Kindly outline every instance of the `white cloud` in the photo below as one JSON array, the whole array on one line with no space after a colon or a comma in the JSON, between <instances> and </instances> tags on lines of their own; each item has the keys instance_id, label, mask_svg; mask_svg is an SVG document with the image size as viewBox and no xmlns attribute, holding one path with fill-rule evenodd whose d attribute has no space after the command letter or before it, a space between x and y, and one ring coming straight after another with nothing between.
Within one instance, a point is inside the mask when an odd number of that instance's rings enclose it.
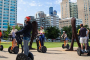
<instances>
[{"instance_id":1,"label":"white cloud","mask_svg":"<svg viewBox=\"0 0 90 60\"><path fill-rule=\"evenodd\" d=\"M33 6L37 6L36 3L31 3L28 5Z\"/></svg>"},{"instance_id":2,"label":"white cloud","mask_svg":"<svg viewBox=\"0 0 90 60\"><path fill-rule=\"evenodd\" d=\"M61 0L56 0L55 3L55 4L59 4L63 1Z\"/></svg>"},{"instance_id":3,"label":"white cloud","mask_svg":"<svg viewBox=\"0 0 90 60\"><path fill-rule=\"evenodd\" d=\"M46 15L49 16L49 14Z\"/></svg>"},{"instance_id":4,"label":"white cloud","mask_svg":"<svg viewBox=\"0 0 90 60\"><path fill-rule=\"evenodd\" d=\"M19 10L21 10L21 8L19 7L16 8Z\"/></svg>"},{"instance_id":5,"label":"white cloud","mask_svg":"<svg viewBox=\"0 0 90 60\"><path fill-rule=\"evenodd\" d=\"M25 12L27 11L25 10L24 10Z\"/></svg>"},{"instance_id":6,"label":"white cloud","mask_svg":"<svg viewBox=\"0 0 90 60\"><path fill-rule=\"evenodd\" d=\"M38 3L34 1L32 1L32 2L28 4L31 6L42 6L42 4L38 2Z\"/></svg>"},{"instance_id":7,"label":"white cloud","mask_svg":"<svg viewBox=\"0 0 90 60\"><path fill-rule=\"evenodd\" d=\"M77 2L77 0L71 0L71 2Z\"/></svg>"},{"instance_id":8,"label":"white cloud","mask_svg":"<svg viewBox=\"0 0 90 60\"><path fill-rule=\"evenodd\" d=\"M57 14L59 17L60 19L61 17L61 12L58 12Z\"/></svg>"},{"instance_id":9,"label":"white cloud","mask_svg":"<svg viewBox=\"0 0 90 60\"><path fill-rule=\"evenodd\" d=\"M52 3L50 2L46 2L46 4L52 5Z\"/></svg>"}]
</instances>

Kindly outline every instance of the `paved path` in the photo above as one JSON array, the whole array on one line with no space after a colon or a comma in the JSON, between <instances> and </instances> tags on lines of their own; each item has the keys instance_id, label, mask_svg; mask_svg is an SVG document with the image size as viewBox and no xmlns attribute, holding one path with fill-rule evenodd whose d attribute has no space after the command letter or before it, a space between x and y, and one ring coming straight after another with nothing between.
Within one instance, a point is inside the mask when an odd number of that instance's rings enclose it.
<instances>
[{"instance_id":1,"label":"paved path","mask_svg":"<svg viewBox=\"0 0 90 60\"><path fill-rule=\"evenodd\" d=\"M78 56L76 51L65 51L64 49L60 48L48 48L47 53L40 53L35 50L31 50L31 52L32 52L34 56L34 60L90 60L90 56L82 55L84 56ZM18 54L9 54L7 50L7 48L2 51L0 51L0 60L15 60L17 55ZM75 49L76 49L76 48L75 47ZM19 51L19 53L20 53L20 52Z\"/></svg>"}]
</instances>

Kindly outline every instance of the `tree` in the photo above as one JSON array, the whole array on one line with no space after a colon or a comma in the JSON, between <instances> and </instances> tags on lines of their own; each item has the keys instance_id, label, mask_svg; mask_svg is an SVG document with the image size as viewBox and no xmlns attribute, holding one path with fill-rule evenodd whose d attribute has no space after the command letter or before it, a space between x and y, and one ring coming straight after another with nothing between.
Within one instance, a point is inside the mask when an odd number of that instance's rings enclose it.
<instances>
[{"instance_id":1,"label":"tree","mask_svg":"<svg viewBox=\"0 0 90 60\"><path fill-rule=\"evenodd\" d=\"M8 26L7 31L4 32L4 37L7 38L10 36L7 34L10 34L12 28L11 27L8 22Z\"/></svg>"},{"instance_id":2,"label":"tree","mask_svg":"<svg viewBox=\"0 0 90 60\"><path fill-rule=\"evenodd\" d=\"M62 31L65 31L69 39L73 38L72 37L72 29L71 24L68 28L68 26L64 26L62 29Z\"/></svg>"},{"instance_id":3,"label":"tree","mask_svg":"<svg viewBox=\"0 0 90 60\"><path fill-rule=\"evenodd\" d=\"M19 30L18 31L22 29L22 28L17 25L16 24L15 29Z\"/></svg>"},{"instance_id":4,"label":"tree","mask_svg":"<svg viewBox=\"0 0 90 60\"><path fill-rule=\"evenodd\" d=\"M55 38L59 37L60 30L58 28L54 27L48 27L45 32L45 36L48 38L53 39L57 39Z\"/></svg>"}]
</instances>

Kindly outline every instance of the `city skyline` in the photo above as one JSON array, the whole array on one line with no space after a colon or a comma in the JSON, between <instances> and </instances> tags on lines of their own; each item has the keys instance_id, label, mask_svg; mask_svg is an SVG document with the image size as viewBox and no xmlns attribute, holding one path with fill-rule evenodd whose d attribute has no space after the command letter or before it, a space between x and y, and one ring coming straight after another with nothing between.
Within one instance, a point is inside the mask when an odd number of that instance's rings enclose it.
<instances>
[{"instance_id":1,"label":"city skyline","mask_svg":"<svg viewBox=\"0 0 90 60\"><path fill-rule=\"evenodd\" d=\"M52 10L57 10L57 16L58 14L61 19L61 11L60 6L61 8L60 3L63 1L61 0L52 0L54 1L51 0L47 1L49 0L41 1L43 0L36 1L38 0L29 0L31 1L25 0L18 0L17 11L17 23L21 23L24 24L24 18L27 16L35 16L36 12L40 11L44 11L47 16L49 15L49 7L53 7L54 9ZM71 2L75 2L78 0L71 0ZM29 2L30 2L30 3L29 4ZM58 7L58 8L57 9L57 7Z\"/></svg>"}]
</instances>

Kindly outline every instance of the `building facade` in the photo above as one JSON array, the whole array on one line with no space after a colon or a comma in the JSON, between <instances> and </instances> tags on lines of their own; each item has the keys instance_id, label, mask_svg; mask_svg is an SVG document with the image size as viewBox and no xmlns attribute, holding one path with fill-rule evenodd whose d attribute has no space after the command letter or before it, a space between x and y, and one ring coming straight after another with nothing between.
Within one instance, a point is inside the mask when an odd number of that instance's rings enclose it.
<instances>
[{"instance_id":1,"label":"building facade","mask_svg":"<svg viewBox=\"0 0 90 60\"><path fill-rule=\"evenodd\" d=\"M59 20L60 20L59 16L55 15L57 16L48 16L45 18L49 21L50 25L50 26L54 27L55 25L58 29L59 27Z\"/></svg>"},{"instance_id":2,"label":"building facade","mask_svg":"<svg viewBox=\"0 0 90 60\"><path fill-rule=\"evenodd\" d=\"M73 18L67 18L59 20L59 29L61 30L64 26L68 26L68 28L71 24L71 19ZM76 19L76 27L81 24L82 24L82 19Z\"/></svg>"},{"instance_id":3,"label":"building facade","mask_svg":"<svg viewBox=\"0 0 90 60\"><path fill-rule=\"evenodd\" d=\"M30 22L33 23L31 22L36 21L35 17L33 16L28 16L31 18Z\"/></svg>"},{"instance_id":4,"label":"building facade","mask_svg":"<svg viewBox=\"0 0 90 60\"><path fill-rule=\"evenodd\" d=\"M61 17L62 19L67 18L73 17L78 18L78 12L77 3L73 3L69 1L71 0L62 0L61 5Z\"/></svg>"},{"instance_id":5,"label":"building facade","mask_svg":"<svg viewBox=\"0 0 90 60\"><path fill-rule=\"evenodd\" d=\"M23 27L23 24L19 23L17 23L18 28L19 27Z\"/></svg>"},{"instance_id":6,"label":"building facade","mask_svg":"<svg viewBox=\"0 0 90 60\"><path fill-rule=\"evenodd\" d=\"M46 19L46 14L42 11L40 11L36 13L36 19L35 17L37 24L38 22L38 28L39 30L40 26L43 26L45 30L47 27L50 27L49 21Z\"/></svg>"},{"instance_id":7,"label":"building facade","mask_svg":"<svg viewBox=\"0 0 90 60\"><path fill-rule=\"evenodd\" d=\"M49 10L49 16L53 16L53 7L50 7Z\"/></svg>"},{"instance_id":8,"label":"building facade","mask_svg":"<svg viewBox=\"0 0 90 60\"><path fill-rule=\"evenodd\" d=\"M77 0L78 10L78 18L82 19L83 20L83 24L86 25L88 25L90 29L90 22L89 24L90 20L90 0Z\"/></svg>"},{"instance_id":9,"label":"building facade","mask_svg":"<svg viewBox=\"0 0 90 60\"><path fill-rule=\"evenodd\" d=\"M9 23L10 26L17 25L17 0L0 0L0 27L2 31L3 31L7 30L8 26Z\"/></svg>"},{"instance_id":10,"label":"building facade","mask_svg":"<svg viewBox=\"0 0 90 60\"><path fill-rule=\"evenodd\" d=\"M55 9L53 12L54 17L55 16L57 15L57 11Z\"/></svg>"}]
</instances>

